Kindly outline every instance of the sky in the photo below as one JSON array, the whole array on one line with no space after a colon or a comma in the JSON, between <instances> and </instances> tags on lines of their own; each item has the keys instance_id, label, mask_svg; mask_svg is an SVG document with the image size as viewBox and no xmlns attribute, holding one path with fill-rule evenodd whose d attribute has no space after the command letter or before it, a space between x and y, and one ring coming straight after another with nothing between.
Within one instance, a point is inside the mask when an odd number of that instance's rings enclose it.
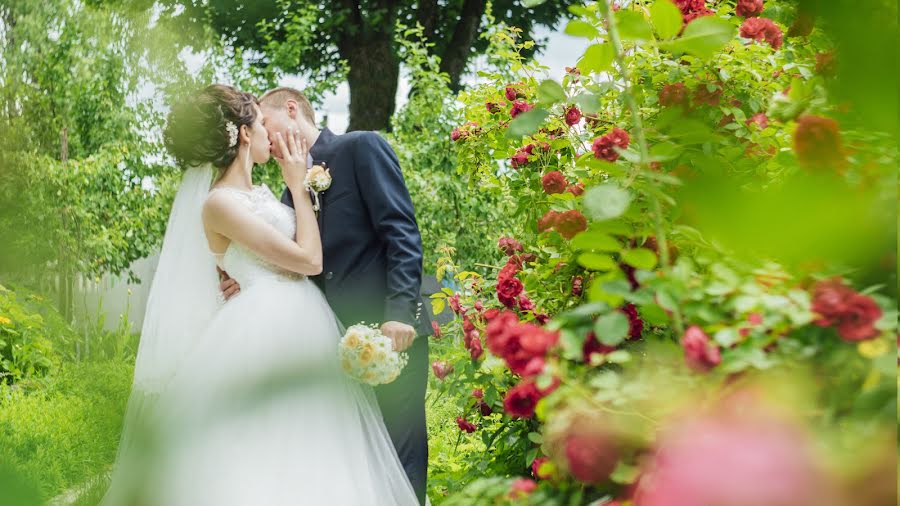
<instances>
[{"instance_id":1,"label":"sky","mask_svg":"<svg viewBox=\"0 0 900 506\"><path fill-rule=\"evenodd\" d=\"M565 66L574 66L575 62L583 53L589 43L587 39L577 38L564 34L561 26L555 29L541 27L535 30L535 39L547 37L548 42L544 50L537 55L537 61L541 64L548 67L549 77L560 81L565 73ZM321 107L316 111L319 118L327 116L329 129L337 133L345 133L349 119L348 107L349 101L349 86L343 82L334 93L326 96ZM410 87L404 72L402 71L397 93L397 106L398 110L405 103ZM305 86L304 80L298 76L286 76L281 84L297 88L302 90Z\"/></svg>"}]
</instances>

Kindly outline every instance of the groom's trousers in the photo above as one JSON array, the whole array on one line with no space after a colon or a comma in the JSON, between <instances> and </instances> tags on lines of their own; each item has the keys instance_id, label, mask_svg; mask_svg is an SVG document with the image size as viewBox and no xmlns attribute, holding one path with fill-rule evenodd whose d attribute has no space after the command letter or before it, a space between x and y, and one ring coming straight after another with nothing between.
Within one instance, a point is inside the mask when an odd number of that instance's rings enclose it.
<instances>
[{"instance_id":1,"label":"groom's trousers","mask_svg":"<svg viewBox=\"0 0 900 506\"><path fill-rule=\"evenodd\" d=\"M386 426L400 460L421 504L425 504L428 456L427 432L425 410L425 399L429 368L428 345L429 335L423 335L416 338L413 345L408 349L409 361L401 374L394 382L376 387L375 392Z\"/></svg>"}]
</instances>

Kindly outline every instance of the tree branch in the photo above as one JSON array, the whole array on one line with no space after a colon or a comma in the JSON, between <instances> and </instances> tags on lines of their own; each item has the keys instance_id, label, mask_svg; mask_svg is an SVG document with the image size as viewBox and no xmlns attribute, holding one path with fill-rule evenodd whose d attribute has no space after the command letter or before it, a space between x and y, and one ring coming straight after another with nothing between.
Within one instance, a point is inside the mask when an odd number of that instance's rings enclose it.
<instances>
[{"instance_id":1,"label":"tree branch","mask_svg":"<svg viewBox=\"0 0 900 506\"><path fill-rule=\"evenodd\" d=\"M447 73L450 78L450 85L453 90L458 90L462 72L464 71L474 42L477 36L480 25L486 6L485 0L465 0L459 19L455 27L450 41L447 45L441 58L441 71Z\"/></svg>"}]
</instances>

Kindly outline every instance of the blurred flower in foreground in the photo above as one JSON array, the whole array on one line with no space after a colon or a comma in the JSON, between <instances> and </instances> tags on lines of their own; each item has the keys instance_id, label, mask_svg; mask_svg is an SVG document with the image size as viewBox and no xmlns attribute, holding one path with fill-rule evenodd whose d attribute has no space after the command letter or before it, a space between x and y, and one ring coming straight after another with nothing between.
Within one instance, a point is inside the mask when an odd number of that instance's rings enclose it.
<instances>
[{"instance_id":1,"label":"blurred flower in foreground","mask_svg":"<svg viewBox=\"0 0 900 506\"><path fill-rule=\"evenodd\" d=\"M829 504L828 482L818 467L806 433L803 428L768 409L749 392L744 391L724 402L715 413L690 416L676 421L663 431L652 459L640 478L634 499L634 506L823 506Z\"/></svg>"}]
</instances>

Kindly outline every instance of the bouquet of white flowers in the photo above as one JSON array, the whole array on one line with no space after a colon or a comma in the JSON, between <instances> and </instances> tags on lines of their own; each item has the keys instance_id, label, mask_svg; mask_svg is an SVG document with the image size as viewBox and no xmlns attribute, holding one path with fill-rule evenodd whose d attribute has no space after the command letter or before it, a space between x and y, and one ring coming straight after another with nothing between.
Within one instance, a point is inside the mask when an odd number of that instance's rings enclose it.
<instances>
[{"instance_id":1,"label":"bouquet of white flowers","mask_svg":"<svg viewBox=\"0 0 900 506\"><path fill-rule=\"evenodd\" d=\"M343 370L351 377L359 382L374 386L389 383L395 380L408 362L408 354L394 351L391 339L381 333L380 329L360 324L349 327L339 344L339 352Z\"/></svg>"}]
</instances>

